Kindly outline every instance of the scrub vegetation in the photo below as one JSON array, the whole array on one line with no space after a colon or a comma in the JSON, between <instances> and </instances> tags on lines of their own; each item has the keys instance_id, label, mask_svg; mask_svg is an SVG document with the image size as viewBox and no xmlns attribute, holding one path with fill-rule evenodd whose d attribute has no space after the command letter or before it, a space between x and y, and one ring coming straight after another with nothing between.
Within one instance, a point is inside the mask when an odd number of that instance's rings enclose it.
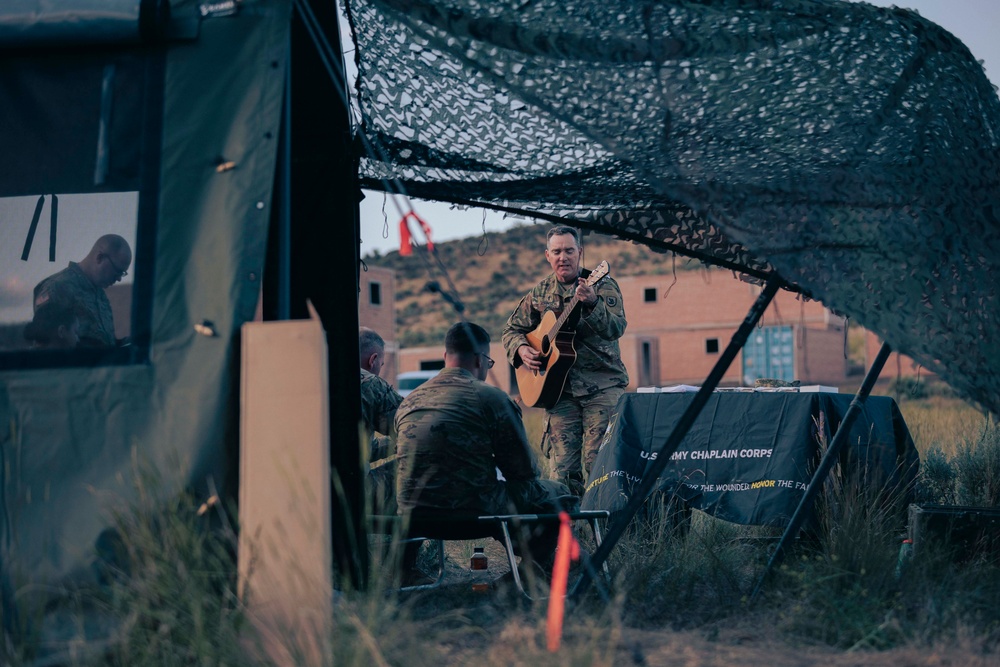
<instances>
[{"instance_id":1,"label":"scrub vegetation","mask_svg":"<svg viewBox=\"0 0 1000 667\"><path fill-rule=\"evenodd\" d=\"M546 602L526 604L501 577L489 593L474 592L465 579L471 544L447 543L449 586L408 596L393 592L395 550L386 542L372 541L372 579L368 591L332 591L334 618L323 634L326 665L519 665L854 664L994 664L1000 645L1000 561L997 541L963 545L930 533L909 558L900 558L908 507L863 487L856 479L833 475L823 495L814 529L805 532L752 600L752 596L781 531L730 524L697 512L680 515L670 498L656 498L633 523L610 556L611 581L569 606L560 649L555 655L546 650ZM5 596L0 665L23 665L277 665L264 646L280 646L280 664L303 664L306 651L289 636L262 635L237 589L234 513L221 503L159 492L150 476L138 474L136 501L116 510L117 533L102 544L105 567L95 573L95 585L63 594L57 607L32 608L27 587ZM936 396L900 402L921 453L922 468L915 494L918 502L996 506L1000 497L1000 428L957 399ZM497 545L489 545L491 571L506 565ZM538 432L537 415L525 414L529 433ZM583 548L594 549L588 533L580 532Z\"/></svg>"}]
</instances>

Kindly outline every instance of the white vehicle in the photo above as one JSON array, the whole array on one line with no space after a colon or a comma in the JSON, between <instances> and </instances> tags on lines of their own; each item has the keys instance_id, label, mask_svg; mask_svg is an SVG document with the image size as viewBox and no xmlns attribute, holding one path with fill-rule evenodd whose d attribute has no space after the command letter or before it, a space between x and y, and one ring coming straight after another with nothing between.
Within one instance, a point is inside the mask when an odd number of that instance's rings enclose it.
<instances>
[{"instance_id":1,"label":"white vehicle","mask_svg":"<svg viewBox=\"0 0 1000 667\"><path fill-rule=\"evenodd\" d=\"M440 370L422 370L420 371L415 371L400 373L397 378L398 391L400 395L404 397L408 395L411 391L438 374Z\"/></svg>"}]
</instances>

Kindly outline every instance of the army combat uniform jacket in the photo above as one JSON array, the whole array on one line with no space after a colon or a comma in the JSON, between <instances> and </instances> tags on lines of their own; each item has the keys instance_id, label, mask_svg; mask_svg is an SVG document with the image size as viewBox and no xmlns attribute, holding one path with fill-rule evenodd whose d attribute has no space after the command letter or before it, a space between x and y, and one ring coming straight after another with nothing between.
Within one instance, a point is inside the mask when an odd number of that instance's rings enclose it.
<instances>
[{"instance_id":1,"label":"army combat uniform jacket","mask_svg":"<svg viewBox=\"0 0 1000 667\"><path fill-rule=\"evenodd\" d=\"M104 289L94 286L75 262L70 262L67 268L41 281L34 289L34 305L35 311L42 305L50 301L72 309L77 313L79 324L80 347L115 347L116 341L112 308Z\"/></svg>"},{"instance_id":2,"label":"army combat uniform jacket","mask_svg":"<svg viewBox=\"0 0 1000 667\"><path fill-rule=\"evenodd\" d=\"M507 513L512 505L524 512L523 497L541 501L553 487L552 483L539 480L539 471L527 440L519 408L506 393L477 379L468 371L458 368L446 368L405 397L397 412L397 499L400 510L463 510L484 514ZM559 494L568 491L559 484ZM505 480L498 479L498 469Z\"/></svg>"},{"instance_id":3,"label":"army combat uniform jacket","mask_svg":"<svg viewBox=\"0 0 1000 667\"><path fill-rule=\"evenodd\" d=\"M630 379L621 358L618 340L624 333L627 325L621 292L616 282L608 276L595 288L598 300L594 307L580 306L580 317L575 326L576 333L573 342L577 357L568 374L564 393L574 397L587 396L612 387L626 387ZM559 282L554 274L550 274L523 297L505 325L502 337L509 361L516 369L522 362L516 351L523 344L527 344L526 334L538 327L545 312L552 310L558 315L574 297L576 284L565 285ZM572 318L566 325L567 330L573 328ZM590 271L583 270L581 274L585 279Z\"/></svg>"},{"instance_id":4,"label":"army combat uniform jacket","mask_svg":"<svg viewBox=\"0 0 1000 667\"><path fill-rule=\"evenodd\" d=\"M360 369L361 377L361 400L362 420L367 433L371 438L371 448L369 460L373 462L390 456L393 452L394 423L397 409L403 399L390 384L380 377L364 369ZM382 438L375 437L376 433L383 434Z\"/></svg>"}]
</instances>

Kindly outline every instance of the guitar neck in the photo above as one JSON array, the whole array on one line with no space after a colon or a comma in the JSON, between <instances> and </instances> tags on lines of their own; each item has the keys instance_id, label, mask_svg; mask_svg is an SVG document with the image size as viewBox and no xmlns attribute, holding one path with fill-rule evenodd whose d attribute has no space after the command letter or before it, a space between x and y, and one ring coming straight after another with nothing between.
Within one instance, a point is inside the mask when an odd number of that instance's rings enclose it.
<instances>
[{"instance_id":1,"label":"guitar neck","mask_svg":"<svg viewBox=\"0 0 1000 667\"><path fill-rule=\"evenodd\" d=\"M562 330L562 328L568 319L570 315L579 302L579 298L574 294L573 298L563 311L562 313L557 319L552 328L553 333L557 333Z\"/></svg>"},{"instance_id":2,"label":"guitar neck","mask_svg":"<svg viewBox=\"0 0 1000 667\"><path fill-rule=\"evenodd\" d=\"M574 296L553 325L551 331L554 334L559 332L565 324L573 310L580 302L578 297L574 292ZM586 281L587 285L595 288L599 284L607 277L608 271L608 265L606 261L602 261L590 274Z\"/></svg>"}]
</instances>

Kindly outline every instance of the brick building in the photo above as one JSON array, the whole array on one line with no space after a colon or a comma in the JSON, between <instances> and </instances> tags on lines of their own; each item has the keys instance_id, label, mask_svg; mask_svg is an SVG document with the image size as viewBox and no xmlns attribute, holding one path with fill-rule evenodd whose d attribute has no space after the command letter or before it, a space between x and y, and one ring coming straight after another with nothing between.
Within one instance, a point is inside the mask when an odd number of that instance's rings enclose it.
<instances>
[{"instance_id":1,"label":"brick building","mask_svg":"<svg viewBox=\"0 0 1000 667\"><path fill-rule=\"evenodd\" d=\"M623 359L630 374L632 387L680 384L701 384L715 364L761 291L761 287L737 280L730 271L706 269L667 275L625 277L618 279L625 303L629 326L620 343ZM804 384L840 385L846 380L848 365L845 356L845 321L816 301L808 301L786 291L779 291L743 349L734 360L721 382L723 386L749 385L761 377L800 381Z\"/></svg>"},{"instance_id":2,"label":"brick building","mask_svg":"<svg viewBox=\"0 0 1000 667\"><path fill-rule=\"evenodd\" d=\"M910 357L893 351L887 359L879 378L880 382L887 382L902 377L936 378L938 376ZM865 331L865 346L866 366L870 366L879 352L883 341L878 335L870 331Z\"/></svg>"}]
</instances>

